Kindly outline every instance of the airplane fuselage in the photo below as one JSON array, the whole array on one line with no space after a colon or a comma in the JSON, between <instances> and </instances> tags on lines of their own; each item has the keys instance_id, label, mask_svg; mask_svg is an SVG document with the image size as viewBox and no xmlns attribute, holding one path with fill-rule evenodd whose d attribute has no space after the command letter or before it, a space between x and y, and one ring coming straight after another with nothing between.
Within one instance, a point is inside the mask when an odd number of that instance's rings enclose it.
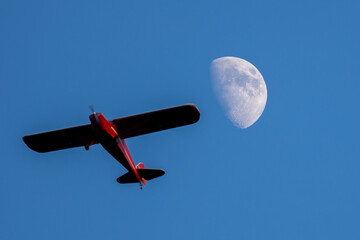
<instances>
[{"instance_id":1,"label":"airplane fuselage","mask_svg":"<svg viewBox=\"0 0 360 240\"><path fill-rule=\"evenodd\" d=\"M146 181L140 177L136 167L126 144L125 140L120 137L114 125L110 122L100 113L95 113L89 116L92 126L99 142L104 148L107 151L118 161L130 172L133 172L141 185L145 185Z\"/></svg>"}]
</instances>

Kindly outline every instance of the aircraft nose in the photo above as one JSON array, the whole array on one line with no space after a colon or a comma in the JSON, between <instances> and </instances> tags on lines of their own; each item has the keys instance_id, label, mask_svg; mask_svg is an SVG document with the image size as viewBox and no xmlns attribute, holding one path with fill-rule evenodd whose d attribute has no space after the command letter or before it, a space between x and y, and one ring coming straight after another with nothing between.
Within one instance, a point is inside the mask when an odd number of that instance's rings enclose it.
<instances>
[{"instance_id":1,"label":"aircraft nose","mask_svg":"<svg viewBox=\"0 0 360 240\"><path fill-rule=\"evenodd\" d=\"M95 121L93 120L97 121L98 117L97 119L97 115L98 114L94 113L90 115L89 118L91 121Z\"/></svg>"}]
</instances>

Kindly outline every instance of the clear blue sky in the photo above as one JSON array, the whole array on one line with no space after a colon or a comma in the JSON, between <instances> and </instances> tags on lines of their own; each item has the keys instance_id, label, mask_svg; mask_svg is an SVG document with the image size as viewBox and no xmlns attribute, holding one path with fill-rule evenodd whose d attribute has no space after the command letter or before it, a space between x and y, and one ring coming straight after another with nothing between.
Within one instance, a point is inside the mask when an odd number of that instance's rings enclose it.
<instances>
[{"instance_id":1,"label":"clear blue sky","mask_svg":"<svg viewBox=\"0 0 360 240\"><path fill-rule=\"evenodd\" d=\"M1 0L0 5L0 107L2 114L0 128L0 239L214 239L299 239L360 239L360 211L359 82L360 28L359 1L148 1L19 1ZM138 185L119 185L115 179L125 173L125 169L100 146L94 146L88 152L81 148L42 154L31 151L22 141L23 135L89 123L89 103L110 119L178 105L195 103L201 112L201 120L194 125L130 139L127 142L135 162L143 162L148 168L164 168L166 175L152 181L141 191ZM262 72L268 88L268 101L264 113L251 128L243 130L235 128L225 116L212 90L209 71L211 60L223 56L236 56L248 60Z\"/></svg>"}]
</instances>

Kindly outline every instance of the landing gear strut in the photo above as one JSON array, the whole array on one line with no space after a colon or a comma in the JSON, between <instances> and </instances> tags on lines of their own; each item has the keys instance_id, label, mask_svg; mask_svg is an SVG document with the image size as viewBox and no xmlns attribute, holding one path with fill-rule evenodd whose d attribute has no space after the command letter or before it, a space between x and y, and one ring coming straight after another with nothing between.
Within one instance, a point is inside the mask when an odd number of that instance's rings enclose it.
<instances>
[{"instance_id":1,"label":"landing gear strut","mask_svg":"<svg viewBox=\"0 0 360 240\"><path fill-rule=\"evenodd\" d=\"M90 144L85 145L85 149L88 150L90 149L88 148L94 144L94 140L89 143Z\"/></svg>"}]
</instances>

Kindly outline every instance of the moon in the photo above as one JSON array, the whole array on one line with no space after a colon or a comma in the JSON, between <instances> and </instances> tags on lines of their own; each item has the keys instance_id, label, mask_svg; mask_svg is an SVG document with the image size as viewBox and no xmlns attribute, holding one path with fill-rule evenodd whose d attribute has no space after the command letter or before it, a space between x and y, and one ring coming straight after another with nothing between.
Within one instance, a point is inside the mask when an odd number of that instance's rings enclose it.
<instances>
[{"instance_id":1,"label":"moon","mask_svg":"<svg viewBox=\"0 0 360 240\"><path fill-rule=\"evenodd\" d=\"M227 116L235 126L243 129L248 128L256 122L263 112L267 101L267 88L263 77L257 68L249 62L243 59L235 57L221 57L212 61L210 69L213 87L216 95L222 106Z\"/></svg>"}]
</instances>

